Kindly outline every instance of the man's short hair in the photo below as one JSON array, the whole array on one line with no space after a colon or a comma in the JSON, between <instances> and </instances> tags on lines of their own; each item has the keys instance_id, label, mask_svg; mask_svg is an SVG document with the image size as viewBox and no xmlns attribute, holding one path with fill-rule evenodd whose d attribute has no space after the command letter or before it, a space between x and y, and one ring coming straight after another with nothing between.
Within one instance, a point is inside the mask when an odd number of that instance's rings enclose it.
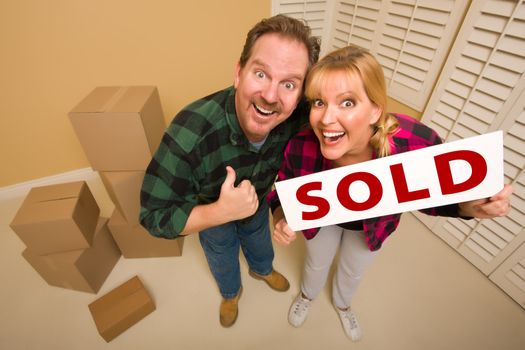
<instances>
[{"instance_id":1,"label":"man's short hair","mask_svg":"<svg viewBox=\"0 0 525 350\"><path fill-rule=\"evenodd\" d=\"M244 67L251 55L252 49L257 39L265 34L274 33L282 36L302 43L306 46L308 53L309 67L316 63L319 57L320 47L320 38L311 36L311 31L308 25L302 20L295 19L281 14L268 18L264 19L259 22L248 32L243 50L241 54L239 62L241 67Z\"/></svg>"}]
</instances>

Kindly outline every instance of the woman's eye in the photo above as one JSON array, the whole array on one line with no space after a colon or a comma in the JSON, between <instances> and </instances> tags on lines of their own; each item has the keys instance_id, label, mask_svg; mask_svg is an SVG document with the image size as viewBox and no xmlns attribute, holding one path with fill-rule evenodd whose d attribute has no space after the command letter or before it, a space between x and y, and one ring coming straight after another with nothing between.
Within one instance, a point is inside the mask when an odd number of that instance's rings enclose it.
<instances>
[{"instance_id":1,"label":"woman's eye","mask_svg":"<svg viewBox=\"0 0 525 350\"><path fill-rule=\"evenodd\" d=\"M354 105L353 101L349 100L345 100L344 102L343 100L342 106L345 107L350 107L354 106Z\"/></svg>"},{"instance_id":2,"label":"woman's eye","mask_svg":"<svg viewBox=\"0 0 525 350\"><path fill-rule=\"evenodd\" d=\"M323 105L323 104L322 100L317 99L313 101L313 106L318 107L324 106Z\"/></svg>"}]
</instances>

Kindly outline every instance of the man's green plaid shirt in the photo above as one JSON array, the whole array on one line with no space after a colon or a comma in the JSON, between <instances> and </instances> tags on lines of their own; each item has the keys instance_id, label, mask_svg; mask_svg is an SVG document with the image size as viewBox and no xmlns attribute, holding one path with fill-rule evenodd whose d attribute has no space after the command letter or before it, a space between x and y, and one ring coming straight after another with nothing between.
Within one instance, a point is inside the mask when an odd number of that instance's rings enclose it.
<instances>
[{"instance_id":1,"label":"man's green plaid shirt","mask_svg":"<svg viewBox=\"0 0 525 350\"><path fill-rule=\"evenodd\" d=\"M271 189L283 158L283 151L288 141L308 119L308 108L306 102L302 101L294 113L285 121L272 130L262 147L259 151L249 142L243 133L238 122L235 110L235 91L233 87L229 87L194 102L179 112L167 129L160 145L147 168L141 192L141 207L140 218L141 224L155 236L167 238L176 238L183 229L190 213L196 205L212 203L218 199L221 186L226 176L225 166L229 165L237 172L236 185L244 179L249 179L256 189L260 204Z\"/></svg>"}]
</instances>

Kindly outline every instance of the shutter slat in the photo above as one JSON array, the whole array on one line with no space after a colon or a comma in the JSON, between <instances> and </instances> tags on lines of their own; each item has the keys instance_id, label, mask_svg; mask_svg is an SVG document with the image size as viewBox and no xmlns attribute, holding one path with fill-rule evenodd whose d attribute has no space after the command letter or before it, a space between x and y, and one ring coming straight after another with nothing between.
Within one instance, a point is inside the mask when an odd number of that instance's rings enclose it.
<instances>
[{"instance_id":1,"label":"shutter slat","mask_svg":"<svg viewBox=\"0 0 525 350\"><path fill-rule=\"evenodd\" d=\"M444 12L451 12L454 8L454 1L448 0L434 1L436 0L419 0L418 2L417 0L417 5L421 7L425 7L431 9Z\"/></svg>"},{"instance_id":2,"label":"shutter slat","mask_svg":"<svg viewBox=\"0 0 525 350\"><path fill-rule=\"evenodd\" d=\"M394 52L402 50L401 49L403 44L403 40L389 36L383 36L384 40L381 43L381 45L389 48L394 49Z\"/></svg>"},{"instance_id":3,"label":"shutter slat","mask_svg":"<svg viewBox=\"0 0 525 350\"><path fill-rule=\"evenodd\" d=\"M517 234L519 234L519 228L517 231L513 232L507 228L504 224L509 224L509 220L502 221L498 220L499 218L495 220L482 220L480 223L480 229L484 229L499 237L505 245L514 239Z\"/></svg>"},{"instance_id":4,"label":"shutter slat","mask_svg":"<svg viewBox=\"0 0 525 350\"><path fill-rule=\"evenodd\" d=\"M451 77L451 80L459 82L467 86L474 86L477 80L477 75L471 73L461 69L456 69L453 73Z\"/></svg>"},{"instance_id":5,"label":"shutter slat","mask_svg":"<svg viewBox=\"0 0 525 350\"><path fill-rule=\"evenodd\" d=\"M410 31L407 36L406 39L408 42L419 45L419 47L424 47L432 49L435 49L439 44L439 38L434 37L430 37L418 32Z\"/></svg>"},{"instance_id":6,"label":"shutter slat","mask_svg":"<svg viewBox=\"0 0 525 350\"><path fill-rule=\"evenodd\" d=\"M501 51L496 51L493 56L490 63L495 64L498 62L498 65L511 71L521 74L525 71L525 57L521 57L509 54ZM522 45L525 45L523 42Z\"/></svg>"},{"instance_id":7,"label":"shutter slat","mask_svg":"<svg viewBox=\"0 0 525 350\"><path fill-rule=\"evenodd\" d=\"M457 240L461 242L465 241L467 235L456 227L457 226L451 225L448 221L444 226L445 231L447 232L457 239Z\"/></svg>"},{"instance_id":8,"label":"shutter slat","mask_svg":"<svg viewBox=\"0 0 525 350\"><path fill-rule=\"evenodd\" d=\"M437 11L435 10L422 7L417 7L414 17L423 21L435 24L441 26L439 27L443 27L447 24L449 17L449 13L441 11Z\"/></svg>"},{"instance_id":9,"label":"shutter slat","mask_svg":"<svg viewBox=\"0 0 525 350\"><path fill-rule=\"evenodd\" d=\"M474 117L469 115L470 114L465 113L459 122L461 124L469 128L470 129L475 131L481 133L488 129L489 125Z\"/></svg>"},{"instance_id":10,"label":"shutter slat","mask_svg":"<svg viewBox=\"0 0 525 350\"><path fill-rule=\"evenodd\" d=\"M422 85L421 80L417 80L412 78L412 76L403 74L400 70L393 78L393 80L400 84L412 89L413 90L418 91L421 87Z\"/></svg>"},{"instance_id":11,"label":"shutter slat","mask_svg":"<svg viewBox=\"0 0 525 350\"><path fill-rule=\"evenodd\" d=\"M464 109L464 113L473 117L483 122L485 127L479 131L480 133L484 133L495 118L495 114L482 106L478 105L474 101L470 100L467 104Z\"/></svg>"},{"instance_id":12,"label":"shutter slat","mask_svg":"<svg viewBox=\"0 0 525 350\"><path fill-rule=\"evenodd\" d=\"M443 94L443 101L447 101L448 104L459 110L462 110L464 105L464 99L463 99L458 96L453 94L448 91L445 90Z\"/></svg>"},{"instance_id":13,"label":"shutter slat","mask_svg":"<svg viewBox=\"0 0 525 350\"><path fill-rule=\"evenodd\" d=\"M482 15L484 16L480 16L479 20L474 24L474 28L484 30L490 31L496 33L502 33L504 30L507 23L507 18L499 17L494 15L486 14Z\"/></svg>"},{"instance_id":14,"label":"shutter slat","mask_svg":"<svg viewBox=\"0 0 525 350\"><path fill-rule=\"evenodd\" d=\"M445 28L441 25L436 24L422 21L418 20L414 20L411 26L410 25L410 30L417 31L415 32L423 33L431 37L441 37Z\"/></svg>"},{"instance_id":15,"label":"shutter slat","mask_svg":"<svg viewBox=\"0 0 525 350\"><path fill-rule=\"evenodd\" d=\"M404 36L407 31L407 28L412 28L410 24L410 18L401 16L398 16L391 13L389 13L386 22L387 25L392 28L397 28L402 30Z\"/></svg>"},{"instance_id":16,"label":"shutter slat","mask_svg":"<svg viewBox=\"0 0 525 350\"><path fill-rule=\"evenodd\" d=\"M466 138L471 137L477 136L481 133L480 132L479 130L473 130L467 127L463 124L459 122L458 122L455 127L455 128L452 132L450 141L452 141Z\"/></svg>"},{"instance_id":17,"label":"shutter slat","mask_svg":"<svg viewBox=\"0 0 525 350\"><path fill-rule=\"evenodd\" d=\"M404 40L405 37L407 32L406 29L386 24L386 29L383 35L390 36L403 40Z\"/></svg>"},{"instance_id":18,"label":"shutter slat","mask_svg":"<svg viewBox=\"0 0 525 350\"><path fill-rule=\"evenodd\" d=\"M446 116L449 121L450 119L450 126L452 127L454 120L456 120L459 116L459 110L443 102L436 107L436 111L439 112L444 116Z\"/></svg>"},{"instance_id":19,"label":"shutter slat","mask_svg":"<svg viewBox=\"0 0 525 350\"><path fill-rule=\"evenodd\" d=\"M406 64L407 60L403 60L403 63L400 63L398 69L399 72L406 75L412 79L417 80L415 81L423 82L425 77L425 73L424 69L420 69L420 68L413 65ZM404 57L407 55L403 55Z\"/></svg>"},{"instance_id":20,"label":"shutter slat","mask_svg":"<svg viewBox=\"0 0 525 350\"><path fill-rule=\"evenodd\" d=\"M484 63L473 59L468 57L464 55L463 54L457 64L457 67L471 73L476 75L477 76L480 74L484 66Z\"/></svg>"},{"instance_id":21,"label":"shutter slat","mask_svg":"<svg viewBox=\"0 0 525 350\"><path fill-rule=\"evenodd\" d=\"M512 2L502 1L487 1L481 10L482 13L496 15L500 16L509 17L511 16L514 9L514 5Z\"/></svg>"},{"instance_id":22,"label":"shutter slat","mask_svg":"<svg viewBox=\"0 0 525 350\"><path fill-rule=\"evenodd\" d=\"M521 277L516 274L513 270L510 270L506 275L506 276L510 282L511 281L516 287L525 292L525 280Z\"/></svg>"},{"instance_id":23,"label":"shutter slat","mask_svg":"<svg viewBox=\"0 0 525 350\"><path fill-rule=\"evenodd\" d=\"M501 100L506 100L509 96L513 89L507 86L506 86L494 81L485 78L481 78L476 87L478 90L483 92L488 95L491 95Z\"/></svg>"},{"instance_id":24,"label":"shutter slat","mask_svg":"<svg viewBox=\"0 0 525 350\"><path fill-rule=\"evenodd\" d=\"M468 42L473 43L491 48L494 48L497 43L499 38L499 34L483 30L475 30L470 33L469 39L468 37Z\"/></svg>"},{"instance_id":25,"label":"shutter slat","mask_svg":"<svg viewBox=\"0 0 525 350\"><path fill-rule=\"evenodd\" d=\"M475 90L471 95L471 100L479 105L484 107L489 110L494 112L495 113L500 110L503 105L503 101L495 97L478 90Z\"/></svg>"},{"instance_id":26,"label":"shutter slat","mask_svg":"<svg viewBox=\"0 0 525 350\"><path fill-rule=\"evenodd\" d=\"M514 87L518 82L520 76L514 72L508 70L494 65L490 64L486 66L485 73L485 77L492 80L497 81L510 87Z\"/></svg>"},{"instance_id":27,"label":"shutter slat","mask_svg":"<svg viewBox=\"0 0 525 350\"><path fill-rule=\"evenodd\" d=\"M473 233L468 239L473 241L481 247L491 255L491 256L490 260L499 253L499 249L490 241L488 240L478 232Z\"/></svg>"},{"instance_id":28,"label":"shutter slat","mask_svg":"<svg viewBox=\"0 0 525 350\"><path fill-rule=\"evenodd\" d=\"M468 247L487 263L491 261L493 259L493 255L491 255L488 251L484 249L484 247L480 245L476 242L473 240L469 240L464 244Z\"/></svg>"},{"instance_id":29,"label":"shutter slat","mask_svg":"<svg viewBox=\"0 0 525 350\"><path fill-rule=\"evenodd\" d=\"M524 24L525 19L522 19L522 21L519 21L515 20L510 23L507 29L507 34L521 39L525 39L525 22Z\"/></svg>"},{"instance_id":30,"label":"shutter slat","mask_svg":"<svg viewBox=\"0 0 525 350\"><path fill-rule=\"evenodd\" d=\"M455 94L456 95L466 99L469 95L472 90L470 86L462 84L459 83L451 80L447 87L447 90Z\"/></svg>"},{"instance_id":31,"label":"shutter slat","mask_svg":"<svg viewBox=\"0 0 525 350\"><path fill-rule=\"evenodd\" d=\"M431 61L434 58L435 50L420 46L411 42L407 42L405 47L404 48L405 51L416 57L418 57L427 61Z\"/></svg>"},{"instance_id":32,"label":"shutter slat","mask_svg":"<svg viewBox=\"0 0 525 350\"><path fill-rule=\"evenodd\" d=\"M504 247L509 243L500 237L493 231L489 230L486 226L481 225L477 230L478 233L492 245L494 246L495 255L499 254Z\"/></svg>"},{"instance_id":33,"label":"shutter slat","mask_svg":"<svg viewBox=\"0 0 525 350\"><path fill-rule=\"evenodd\" d=\"M512 136L511 132L525 132L525 126L521 125L522 126L516 125L515 126L516 131L509 131L505 138L505 147L517 153L522 155L525 148L525 144L524 140L519 138L519 134L513 135ZM516 160L515 165L519 167L525 167L525 157L522 156L520 160ZM525 134L521 134L521 136L525 135Z\"/></svg>"},{"instance_id":34,"label":"shutter slat","mask_svg":"<svg viewBox=\"0 0 525 350\"><path fill-rule=\"evenodd\" d=\"M483 62L488 61L489 58L492 52L492 49L481 45L477 45L472 43L469 43L465 46L464 55Z\"/></svg>"},{"instance_id":35,"label":"shutter slat","mask_svg":"<svg viewBox=\"0 0 525 350\"><path fill-rule=\"evenodd\" d=\"M521 280L525 282L525 267L519 263L518 263L511 269Z\"/></svg>"},{"instance_id":36,"label":"shutter slat","mask_svg":"<svg viewBox=\"0 0 525 350\"><path fill-rule=\"evenodd\" d=\"M500 45L499 45L498 49L512 54L518 56L524 57L525 55L525 49L524 40L519 38L509 36L505 36L501 41Z\"/></svg>"},{"instance_id":37,"label":"shutter slat","mask_svg":"<svg viewBox=\"0 0 525 350\"><path fill-rule=\"evenodd\" d=\"M523 167L524 159L522 155L519 151L514 151L513 149L506 147L504 150L504 164L506 168L505 171L507 175L511 178L516 178ZM508 168L511 173L507 173L507 168Z\"/></svg>"}]
</instances>

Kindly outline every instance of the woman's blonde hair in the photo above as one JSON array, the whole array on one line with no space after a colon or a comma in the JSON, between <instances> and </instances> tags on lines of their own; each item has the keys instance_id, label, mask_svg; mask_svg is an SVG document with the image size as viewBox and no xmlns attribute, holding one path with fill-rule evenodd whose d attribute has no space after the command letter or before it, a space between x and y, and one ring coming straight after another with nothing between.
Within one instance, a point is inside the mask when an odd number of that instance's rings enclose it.
<instances>
[{"instance_id":1,"label":"woman's blonde hair","mask_svg":"<svg viewBox=\"0 0 525 350\"><path fill-rule=\"evenodd\" d=\"M389 134L394 133L398 127L398 121L394 116L385 112L387 100L386 87L383 70L381 66L375 58L366 50L354 45L349 46L339 49L330 53L324 57L312 67L307 77L305 87L305 95L311 102L321 96L321 91L324 81L329 74L335 71L343 71L350 77L357 74L361 79L363 83L364 89L370 101L376 105L381 111L381 115L373 126L373 134L370 140L370 144L376 152L379 157L388 156L391 152L391 146L389 140Z\"/></svg>"}]
</instances>

